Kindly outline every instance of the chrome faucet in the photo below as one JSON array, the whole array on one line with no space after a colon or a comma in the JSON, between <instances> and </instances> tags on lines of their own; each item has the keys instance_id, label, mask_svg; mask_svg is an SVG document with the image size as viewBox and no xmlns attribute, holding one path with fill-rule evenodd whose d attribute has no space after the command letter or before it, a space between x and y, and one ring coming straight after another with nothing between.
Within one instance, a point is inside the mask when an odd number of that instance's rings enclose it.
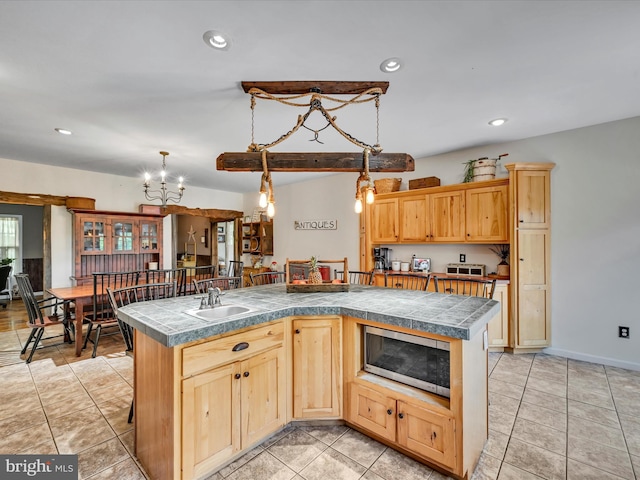
<instances>
[{"instance_id":1,"label":"chrome faucet","mask_svg":"<svg viewBox=\"0 0 640 480\"><path fill-rule=\"evenodd\" d=\"M208 290L208 307L213 308L217 305L221 305L220 297L221 293L221 289L218 287L210 287Z\"/></svg>"}]
</instances>

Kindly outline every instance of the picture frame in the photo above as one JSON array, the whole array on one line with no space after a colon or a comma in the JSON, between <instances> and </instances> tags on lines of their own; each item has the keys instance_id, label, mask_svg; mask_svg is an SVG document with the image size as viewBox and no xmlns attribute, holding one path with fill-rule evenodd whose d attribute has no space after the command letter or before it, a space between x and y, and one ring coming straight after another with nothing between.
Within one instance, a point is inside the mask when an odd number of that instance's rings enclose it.
<instances>
[{"instance_id":1,"label":"picture frame","mask_svg":"<svg viewBox=\"0 0 640 480\"><path fill-rule=\"evenodd\" d=\"M219 235L217 236L218 240L218 243L225 243L225 236L223 235Z\"/></svg>"},{"instance_id":2,"label":"picture frame","mask_svg":"<svg viewBox=\"0 0 640 480\"><path fill-rule=\"evenodd\" d=\"M225 232L225 228L223 224L222 226L218 226L217 229L218 234L224 234Z\"/></svg>"},{"instance_id":3,"label":"picture frame","mask_svg":"<svg viewBox=\"0 0 640 480\"><path fill-rule=\"evenodd\" d=\"M412 270L415 271L420 271L429 272L431 269L431 259L429 258L414 258L413 261Z\"/></svg>"}]
</instances>

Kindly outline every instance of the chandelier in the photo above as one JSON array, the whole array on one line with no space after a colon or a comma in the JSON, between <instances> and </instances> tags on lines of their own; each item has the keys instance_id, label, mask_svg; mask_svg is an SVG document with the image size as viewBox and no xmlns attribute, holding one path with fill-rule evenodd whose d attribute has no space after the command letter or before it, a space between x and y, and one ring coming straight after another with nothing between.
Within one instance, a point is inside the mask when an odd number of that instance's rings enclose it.
<instances>
[{"instance_id":1,"label":"chandelier","mask_svg":"<svg viewBox=\"0 0 640 480\"><path fill-rule=\"evenodd\" d=\"M145 196L148 201L153 201L160 200L162 203L162 207L166 207L167 202L179 203L183 195L183 192L185 188L183 182L184 181L183 177L179 177L178 182L178 192L174 192L167 189L166 174L166 157L170 152L160 151L160 155L162 155L162 165L160 187L158 190L151 190L151 175L145 172L144 189Z\"/></svg>"},{"instance_id":2,"label":"chandelier","mask_svg":"<svg viewBox=\"0 0 640 480\"><path fill-rule=\"evenodd\" d=\"M339 172L357 172L355 212L360 214L364 202L373 204L375 191L369 172L401 172L414 170L414 159L407 153L383 153L379 141L379 121L380 97L388 89L388 82L281 81L275 82L242 82L242 87L251 97L251 142L246 152L224 152L217 157L217 169L231 171L262 171L259 195L259 206L267 209L267 217L274 217L275 205L271 171ZM286 106L308 108L305 114L299 115L294 125L278 138L268 143L257 143L254 138L254 118L257 100L275 101ZM322 131L331 127L349 142L362 149L362 153L344 152L277 152L269 151L275 146L286 140L303 127L314 135L310 140L322 144L320 137ZM375 103L375 143L367 144L342 129L336 122L337 118L332 112L348 106L369 102ZM314 113L318 113L327 124L319 128L310 127L305 121ZM349 94L347 99L335 97ZM332 103L325 107L323 102Z\"/></svg>"}]
</instances>

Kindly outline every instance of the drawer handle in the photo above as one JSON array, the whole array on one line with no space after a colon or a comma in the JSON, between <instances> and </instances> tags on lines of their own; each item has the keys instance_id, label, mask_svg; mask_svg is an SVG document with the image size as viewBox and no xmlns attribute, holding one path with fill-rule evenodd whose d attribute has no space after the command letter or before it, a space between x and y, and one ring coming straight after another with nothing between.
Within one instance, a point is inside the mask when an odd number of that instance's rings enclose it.
<instances>
[{"instance_id":1,"label":"drawer handle","mask_svg":"<svg viewBox=\"0 0 640 480\"><path fill-rule=\"evenodd\" d=\"M235 379L240 379L241 377L242 376L238 373L237 373L234 375Z\"/></svg>"},{"instance_id":2,"label":"drawer handle","mask_svg":"<svg viewBox=\"0 0 640 480\"><path fill-rule=\"evenodd\" d=\"M249 347L249 343L245 342L242 342L237 344L231 349L235 352L240 351L241 351L248 348Z\"/></svg>"},{"instance_id":3,"label":"drawer handle","mask_svg":"<svg viewBox=\"0 0 640 480\"><path fill-rule=\"evenodd\" d=\"M249 371L245 371L243 375L245 376L243 377L248 377L250 375Z\"/></svg>"}]
</instances>

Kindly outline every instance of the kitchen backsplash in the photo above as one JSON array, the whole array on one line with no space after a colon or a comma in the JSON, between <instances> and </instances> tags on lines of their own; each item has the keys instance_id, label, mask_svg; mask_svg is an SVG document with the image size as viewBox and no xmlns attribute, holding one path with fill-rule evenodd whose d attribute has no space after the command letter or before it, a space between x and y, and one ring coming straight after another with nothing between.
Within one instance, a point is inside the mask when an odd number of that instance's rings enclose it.
<instances>
[{"instance_id":1,"label":"kitchen backsplash","mask_svg":"<svg viewBox=\"0 0 640 480\"><path fill-rule=\"evenodd\" d=\"M464 254L466 258L464 263L473 264L481 264L486 265L486 273L495 273L500 259L497 255L488 249L493 245L460 244L462 245L394 245L380 245L391 248L391 252L390 256L391 260L396 260L410 262L413 254L418 258L431 258L431 272L446 272L446 264L455 263L460 263L460 254Z\"/></svg>"}]
</instances>

